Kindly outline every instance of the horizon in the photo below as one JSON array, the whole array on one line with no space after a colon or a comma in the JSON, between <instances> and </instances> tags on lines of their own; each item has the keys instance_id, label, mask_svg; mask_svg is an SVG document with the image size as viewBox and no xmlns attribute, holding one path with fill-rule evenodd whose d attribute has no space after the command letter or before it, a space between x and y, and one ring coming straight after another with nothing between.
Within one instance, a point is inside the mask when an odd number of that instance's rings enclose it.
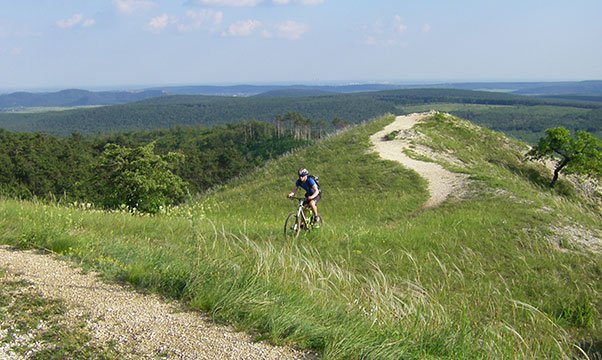
<instances>
[{"instance_id":1,"label":"horizon","mask_svg":"<svg viewBox=\"0 0 602 360\"><path fill-rule=\"evenodd\" d=\"M579 79L577 80L493 80L489 81L471 80L459 80L457 81L449 80L397 81L363 81L355 80L343 81L321 82L288 81L276 82L247 82L233 83L227 82L219 83L208 83L204 84L194 83L166 84L135 84L96 86L37 87L29 88L0 88L0 95L6 95L20 92L33 93L50 93L68 90L81 90L93 92L116 91L132 92L167 88L188 87L225 87L248 86L314 86L318 87L339 86L368 85L414 86L421 86L455 84L508 84L519 83L530 84L543 83L547 84L560 83L576 83L602 81L602 79Z\"/></svg>"},{"instance_id":2,"label":"horizon","mask_svg":"<svg viewBox=\"0 0 602 360\"><path fill-rule=\"evenodd\" d=\"M86 89L164 86L301 83L326 84L351 81L367 83L388 81L408 83L508 82L574 81L602 78L602 48L596 45L602 35L602 24L597 18L602 11L600 0L583 0L578 3L559 1L496 1L484 3L474 0L461 0L451 3L438 0L429 3L377 0L367 3L336 0L91 0L84 2L65 0L0 0L3 10L0 16L0 69L0 85L3 90L82 88Z\"/></svg>"}]
</instances>

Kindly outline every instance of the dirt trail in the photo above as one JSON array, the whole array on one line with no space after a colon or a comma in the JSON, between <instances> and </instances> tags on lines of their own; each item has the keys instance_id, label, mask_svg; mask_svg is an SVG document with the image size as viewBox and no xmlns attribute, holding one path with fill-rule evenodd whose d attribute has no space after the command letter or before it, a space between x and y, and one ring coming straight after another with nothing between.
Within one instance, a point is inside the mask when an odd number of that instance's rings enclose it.
<instances>
[{"instance_id":1,"label":"dirt trail","mask_svg":"<svg viewBox=\"0 0 602 360\"><path fill-rule=\"evenodd\" d=\"M464 186L466 179L465 175L450 172L437 163L427 162L412 159L402 151L410 147L410 138L415 135L410 130L415 124L433 113L415 113L409 115L401 116L397 116L394 122L385 127L383 130L371 136L370 139L375 148L382 158L399 162L403 165L415 171L427 180L430 197L423 207L428 208L436 207L440 204L451 194L457 191ZM384 137L394 131L399 131L399 135L393 140L385 140Z\"/></svg>"},{"instance_id":2,"label":"dirt trail","mask_svg":"<svg viewBox=\"0 0 602 360\"><path fill-rule=\"evenodd\" d=\"M249 335L235 331L231 328L214 324L209 318L196 312L184 311L174 303L168 303L153 295L145 295L123 286L104 283L93 273L83 273L66 262L49 255L44 255L31 251L13 251L5 246L0 246L0 268L6 269L9 275L29 282L47 298L62 299L70 310L65 318L90 317L88 323L89 329L97 341L103 342L114 341L119 344L125 358L134 359L295 359L311 358L311 356L287 348L252 342Z\"/></svg>"}]
</instances>

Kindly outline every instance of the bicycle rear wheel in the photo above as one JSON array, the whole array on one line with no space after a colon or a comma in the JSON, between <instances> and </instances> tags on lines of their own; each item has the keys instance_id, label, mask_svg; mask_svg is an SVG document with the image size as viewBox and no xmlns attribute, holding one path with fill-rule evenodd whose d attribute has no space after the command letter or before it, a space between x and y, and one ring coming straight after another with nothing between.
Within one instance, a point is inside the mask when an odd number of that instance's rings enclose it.
<instances>
[{"instance_id":1,"label":"bicycle rear wheel","mask_svg":"<svg viewBox=\"0 0 602 360\"><path fill-rule=\"evenodd\" d=\"M301 225L300 220L295 212L291 212L288 216L285 222L284 227L284 233L285 237L287 237L296 238L299 234L301 230Z\"/></svg>"}]
</instances>

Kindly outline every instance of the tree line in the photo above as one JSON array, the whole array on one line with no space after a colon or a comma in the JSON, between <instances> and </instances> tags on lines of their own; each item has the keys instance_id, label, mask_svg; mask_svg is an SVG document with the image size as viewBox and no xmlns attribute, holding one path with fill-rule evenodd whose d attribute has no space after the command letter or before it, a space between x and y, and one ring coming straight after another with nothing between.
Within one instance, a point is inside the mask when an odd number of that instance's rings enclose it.
<instances>
[{"instance_id":1,"label":"tree line","mask_svg":"<svg viewBox=\"0 0 602 360\"><path fill-rule=\"evenodd\" d=\"M14 133L0 129L0 195L22 198L56 198L91 202L110 208L122 206L144 208L152 213L167 204L180 202L187 193L199 193L243 174L270 159L275 158L295 148L309 144L314 138L296 137L294 127L283 131L269 123L253 121L243 123L210 127L188 127L87 136L76 133L66 137L37 133Z\"/></svg>"}]
</instances>

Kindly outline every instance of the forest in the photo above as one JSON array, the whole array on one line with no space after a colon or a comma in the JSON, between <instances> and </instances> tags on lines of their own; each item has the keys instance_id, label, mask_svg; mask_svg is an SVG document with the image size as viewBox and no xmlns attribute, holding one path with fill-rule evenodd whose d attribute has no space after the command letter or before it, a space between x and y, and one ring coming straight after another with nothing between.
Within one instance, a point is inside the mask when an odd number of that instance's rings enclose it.
<instances>
[{"instance_id":1,"label":"forest","mask_svg":"<svg viewBox=\"0 0 602 360\"><path fill-rule=\"evenodd\" d=\"M177 127L170 129L129 132L109 135L85 136L79 134L63 137L38 133L16 133L0 130L0 194L20 198L50 198L68 201L91 201L99 191L95 179L104 177L99 162L108 143L131 149L140 148L152 143L156 154L178 153L184 158L174 170L174 174L183 179L190 194L199 193L248 172L266 161L310 142L309 138L297 137L293 128L276 129L274 125L261 122L247 122L213 127ZM289 123L283 122L282 127Z\"/></svg>"},{"instance_id":2,"label":"forest","mask_svg":"<svg viewBox=\"0 0 602 360\"><path fill-rule=\"evenodd\" d=\"M291 112L298 113L315 123L322 123L326 130L333 130L341 120L351 123L359 123L386 113L401 113L408 107L438 103L449 103L469 105L512 106L524 107L526 111L534 106L549 106L561 110L566 108L575 109L575 113L567 117L585 116L588 124L592 124L597 132L600 128L602 102L560 99L548 99L493 92L445 89L412 89L342 94L307 96L286 96L287 92L281 93L275 92L249 97L199 96L187 95L165 96L127 104L81 109L35 113L0 113L0 128L18 132L41 132L60 135L68 135L72 133L91 134L169 128L180 126L209 126L255 120L273 123L278 116ZM531 126L529 117L524 120L526 128L541 135L539 125ZM503 130L504 122L488 121L495 130ZM556 114L550 113L543 121L558 121ZM477 122L484 125L488 119L472 117Z\"/></svg>"}]
</instances>

